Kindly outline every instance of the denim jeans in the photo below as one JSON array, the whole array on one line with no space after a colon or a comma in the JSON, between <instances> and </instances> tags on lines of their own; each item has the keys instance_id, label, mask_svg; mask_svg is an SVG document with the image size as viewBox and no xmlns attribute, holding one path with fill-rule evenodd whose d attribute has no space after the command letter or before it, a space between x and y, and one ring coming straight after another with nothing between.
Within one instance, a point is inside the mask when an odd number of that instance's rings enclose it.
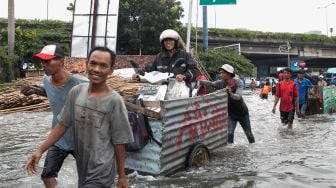
<instances>
[{"instance_id":1,"label":"denim jeans","mask_svg":"<svg viewBox=\"0 0 336 188\"><path fill-rule=\"evenodd\" d=\"M246 114L243 116L237 121L231 119L229 115L228 120L228 143L233 143L234 139L234 133L237 123L238 121L242 127L247 138L249 142L250 143L254 143L255 141L251 128L250 120L249 118L249 114Z\"/></svg>"}]
</instances>

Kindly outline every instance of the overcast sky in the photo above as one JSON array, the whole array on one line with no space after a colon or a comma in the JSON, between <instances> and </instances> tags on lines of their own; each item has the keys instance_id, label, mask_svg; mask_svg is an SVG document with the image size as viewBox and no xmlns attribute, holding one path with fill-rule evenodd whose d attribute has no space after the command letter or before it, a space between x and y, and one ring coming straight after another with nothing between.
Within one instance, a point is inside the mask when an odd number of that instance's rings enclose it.
<instances>
[{"instance_id":1,"label":"overcast sky","mask_svg":"<svg viewBox=\"0 0 336 188\"><path fill-rule=\"evenodd\" d=\"M327 8L317 8L329 5L336 0L237 0L237 5L208 6L208 27L236 29L236 28L254 30L268 32L283 32L304 33L310 31L322 31L323 34L326 34L327 26L326 21L328 18L328 28L333 27L336 31L336 4L332 5ZM47 0L15 0L15 18L38 19L47 19ZM49 0L49 19L55 19L69 21L72 19L71 13L66 10L67 5L74 0ZM193 15L192 22L194 27L197 23L198 28L202 26L202 6L198 6L199 0L193 0ZM7 4L8 0L0 0L0 17L7 17ZM184 17L180 20L184 23L187 23L189 0L182 0L182 4L185 10ZM196 15L198 9L198 17ZM328 14L326 16L326 10Z\"/></svg>"}]
</instances>

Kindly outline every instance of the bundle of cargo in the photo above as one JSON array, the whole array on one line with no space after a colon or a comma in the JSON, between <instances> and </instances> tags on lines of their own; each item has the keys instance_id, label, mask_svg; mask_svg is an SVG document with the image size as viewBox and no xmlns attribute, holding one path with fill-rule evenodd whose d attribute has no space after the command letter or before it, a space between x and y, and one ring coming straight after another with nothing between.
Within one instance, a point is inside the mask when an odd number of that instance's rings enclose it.
<instances>
[{"instance_id":1,"label":"bundle of cargo","mask_svg":"<svg viewBox=\"0 0 336 188\"><path fill-rule=\"evenodd\" d=\"M43 111L49 109L49 103L47 99L48 98L37 96L38 95L25 96L22 94L20 94L20 91L14 91L12 92L4 92L0 93L0 114L6 114L15 112L30 111L34 111L38 110L39 111Z\"/></svg>"},{"instance_id":2,"label":"bundle of cargo","mask_svg":"<svg viewBox=\"0 0 336 188\"><path fill-rule=\"evenodd\" d=\"M40 84L41 82L41 77L30 77L29 79L19 80L14 83L10 83L5 85L1 84L0 97L0 114L5 114L17 112L28 111L42 111L49 110L50 108L48 99L45 97L35 95L27 96L20 94L20 88L22 85L29 84L27 85ZM119 76L114 75L109 77L107 81L108 85L118 92L123 96L126 101L129 97L133 97L137 96L137 92L138 88L142 87L149 84L141 83L131 82Z\"/></svg>"},{"instance_id":3,"label":"bundle of cargo","mask_svg":"<svg viewBox=\"0 0 336 188\"><path fill-rule=\"evenodd\" d=\"M143 83L128 81L128 80L116 75L113 75L109 77L107 81L107 84L115 90L122 96L126 99L129 97L133 97L137 95L138 88L148 85L148 83Z\"/></svg>"}]
</instances>

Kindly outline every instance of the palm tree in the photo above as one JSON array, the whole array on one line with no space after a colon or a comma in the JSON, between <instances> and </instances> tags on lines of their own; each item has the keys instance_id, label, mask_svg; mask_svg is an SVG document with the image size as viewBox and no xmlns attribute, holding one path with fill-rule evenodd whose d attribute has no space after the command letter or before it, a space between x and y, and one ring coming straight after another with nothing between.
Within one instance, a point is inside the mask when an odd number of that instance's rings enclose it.
<instances>
[{"instance_id":1,"label":"palm tree","mask_svg":"<svg viewBox=\"0 0 336 188\"><path fill-rule=\"evenodd\" d=\"M10 55L14 55L15 35L15 26L14 5L14 0L8 0L8 54Z\"/></svg>"}]
</instances>

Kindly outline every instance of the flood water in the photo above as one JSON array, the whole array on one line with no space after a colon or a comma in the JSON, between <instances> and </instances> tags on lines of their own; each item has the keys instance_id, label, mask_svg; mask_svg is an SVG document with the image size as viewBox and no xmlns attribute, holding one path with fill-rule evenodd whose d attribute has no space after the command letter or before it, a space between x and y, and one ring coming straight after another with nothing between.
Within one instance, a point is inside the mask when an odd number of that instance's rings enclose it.
<instances>
[{"instance_id":1,"label":"flood water","mask_svg":"<svg viewBox=\"0 0 336 188\"><path fill-rule=\"evenodd\" d=\"M161 176L157 177L140 175L136 173L128 175L130 187L165 187L169 188L182 187L238 187L247 188L251 187L270 188L302 188L313 188L336 187L336 125L335 114L329 115L314 115L304 119L294 119L294 130L288 130L281 125L278 111L274 116L271 112L273 101L272 95L268 100L260 100L257 94L243 96L249 108L252 127L256 140L256 144L249 144L239 124L236 130L234 145L224 146L213 153L211 161L208 165L198 168L182 170L168 177ZM36 112L34 113L18 113L0 116L0 187L33 187L44 187L38 175L27 176L22 169L28 154L32 152L46 137L50 128L51 112ZM72 157L68 157L58 177L59 187L77 187L77 176L75 162ZM44 156L39 164L42 168Z\"/></svg>"}]
</instances>

